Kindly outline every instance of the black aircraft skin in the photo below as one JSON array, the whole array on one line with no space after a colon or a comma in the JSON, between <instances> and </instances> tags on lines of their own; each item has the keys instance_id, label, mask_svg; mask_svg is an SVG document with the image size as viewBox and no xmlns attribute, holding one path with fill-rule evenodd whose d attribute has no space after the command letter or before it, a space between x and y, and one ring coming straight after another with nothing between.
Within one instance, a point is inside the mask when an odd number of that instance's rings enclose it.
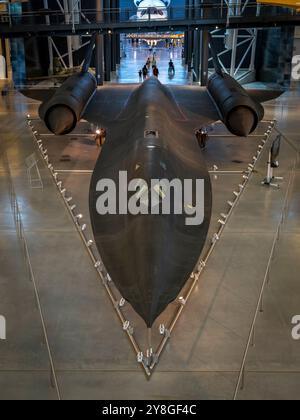
<instances>
[{"instance_id":1,"label":"black aircraft skin","mask_svg":"<svg viewBox=\"0 0 300 420\"><path fill-rule=\"evenodd\" d=\"M154 76L140 85L109 85L97 89L95 78L88 70L95 39L93 36L82 72L72 76L59 88L50 92L43 90L23 90L24 95L43 101L39 113L50 131L59 136L71 132L81 118L107 129L107 136L94 170L90 186L89 200L91 220L96 244L108 273L123 296L143 319L149 329L171 301L175 300L191 274L204 247L211 216L212 199L210 179L203 156L193 131L220 119L232 134L245 138L254 130L265 114L261 102L273 99L283 93L282 89L268 90L246 90L230 76L223 73L210 40L215 72L210 78L207 87L187 86L164 86ZM205 180L204 222L197 226L188 226L185 222L186 216L172 213L168 215L138 214L112 214L98 215L96 205L100 193L96 191L98 182L102 179L113 179L118 187L119 171L128 171L128 181L134 178L141 178L149 184L151 179Z\"/></svg>"},{"instance_id":2,"label":"black aircraft skin","mask_svg":"<svg viewBox=\"0 0 300 420\"><path fill-rule=\"evenodd\" d=\"M125 107L115 122L115 127L111 129L95 167L90 188L90 212L95 240L106 268L122 295L150 327L161 312L177 297L197 262L205 242L210 222L212 199L210 178L200 149L191 131L187 127L185 118L175 101L172 93L153 76L143 83L130 97ZM185 222L186 214L154 215L149 214L131 215L110 215L98 216L96 209L96 203L98 196L96 189L97 182L102 178L113 179L118 186L119 170L128 172L128 182L135 178L143 179L150 185L151 179L180 179L182 183L186 179L203 179L205 184L205 213L204 222L198 226L187 226ZM156 136L147 139L146 132L156 132Z\"/></svg>"}]
</instances>

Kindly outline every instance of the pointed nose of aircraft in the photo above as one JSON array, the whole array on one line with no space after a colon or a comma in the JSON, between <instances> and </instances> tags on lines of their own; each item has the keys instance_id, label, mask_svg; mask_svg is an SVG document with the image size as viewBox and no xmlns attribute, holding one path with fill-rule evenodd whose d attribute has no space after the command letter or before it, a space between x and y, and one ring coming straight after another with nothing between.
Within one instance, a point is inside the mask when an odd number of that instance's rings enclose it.
<instances>
[{"instance_id":1,"label":"pointed nose of aircraft","mask_svg":"<svg viewBox=\"0 0 300 420\"><path fill-rule=\"evenodd\" d=\"M131 243L130 249L126 248L127 253L122 272L123 279L121 287L123 296L129 301L135 310L144 320L148 328L151 328L155 320L159 315L177 296L193 270L205 241L207 228L207 224L195 230L199 233L196 238L192 229L185 229L180 222L178 227L176 222L170 220L168 216L155 218L146 215L135 222L130 236L126 239ZM113 278L117 279L117 272Z\"/></svg>"},{"instance_id":2,"label":"pointed nose of aircraft","mask_svg":"<svg viewBox=\"0 0 300 420\"><path fill-rule=\"evenodd\" d=\"M125 214L111 214L99 215L97 208L97 202L100 196L96 186L100 179L108 178L115 180L115 184L119 186L116 172L101 165L103 154L99 158L92 177L90 191L90 213L95 241L105 267L121 294L132 306L145 322L148 328L151 328L155 320L171 302L175 300L188 279L197 262L205 243L211 216L211 185L209 176L204 162L200 159L201 155L199 152L197 163L197 175L182 168L182 180L189 179L194 175L199 179L204 181L204 196L198 196L198 204L203 206L204 216L203 222L195 225L190 225L186 221L187 216L184 212L163 214L152 213L134 215L129 212ZM135 165L135 159L130 159L129 168ZM157 169L157 177L160 178L160 173ZM174 180L173 173L169 178ZM139 161L143 160L141 155Z\"/></svg>"},{"instance_id":3,"label":"pointed nose of aircraft","mask_svg":"<svg viewBox=\"0 0 300 420\"><path fill-rule=\"evenodd\" d=\"M255 117L253 112L250 108L243 106L239 106L232 111L231 111L228 117L227 124L228 122L228 127L233 134L242 137L246 137L252 132L255 125Z\"/></svg>"},{"instance_id":4,"label":"pointed nose of aircraft","mask_svg":"<svg viewBox=\"0 0 300 420\"><path fill-rule=\"evenodd\" d=\"M67 107L63 105L58 105L60 106L56 106L49 110L45 119L46 124L49 130L56 135L60 135L65 134L71 131L74 126L74 116L72 111Z\"/></svg>"},{"instance_id":5,"label":"pointed nose of aircraft","mask_svg":"<svg viewBox=\"0 0 300 420\"><path fill-rule=\"evenodd\" d=\"M180 216L158 216L144 215L132 217L126 216L127 220L121 220L119 216L95 220L92 215L95 239L102 259L111 277L124 298L128 301L145 322L148 328L151 328L155 320L163 311L178 295L188 279L196 264L205 242L209 221L208 218L203 225L196 227L185 227ZM120 226L128 226L122 231Z\"/></svg>"}]
</instances>

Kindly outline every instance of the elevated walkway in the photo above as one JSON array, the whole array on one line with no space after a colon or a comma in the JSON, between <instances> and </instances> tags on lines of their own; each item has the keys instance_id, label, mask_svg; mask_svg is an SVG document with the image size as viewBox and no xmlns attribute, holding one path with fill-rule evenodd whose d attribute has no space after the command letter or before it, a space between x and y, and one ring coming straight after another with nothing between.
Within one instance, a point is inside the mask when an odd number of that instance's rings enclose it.
<instances>
[{"instance_id":1,"label":"elevated walkway","mask_svg":"<svg viewBox=\"0 0 300 420\"><path fill-rule=\"evenodd\" d=\"M99 31L103 33L152 32L181 31L197 29L232 28L256 28L286 25L296 26L300 24L300 15L297 10L267 5L259 5L254 2L246 3L241 6L241 13L231 12L226 5L214 4L203 4L191 7L167 7L167 18L161 19L155 18L148 9L143 10L143 17L136 19L136 9L105 9L102 13L102 19L99 23L96 10L83 10L79 13L64 13L60 10L56 11L46 10L39 12L25 13L21 15L0 14L0 37L18 37L38 35L43 36L76 35Z\"/></svg>"}]
</instances>

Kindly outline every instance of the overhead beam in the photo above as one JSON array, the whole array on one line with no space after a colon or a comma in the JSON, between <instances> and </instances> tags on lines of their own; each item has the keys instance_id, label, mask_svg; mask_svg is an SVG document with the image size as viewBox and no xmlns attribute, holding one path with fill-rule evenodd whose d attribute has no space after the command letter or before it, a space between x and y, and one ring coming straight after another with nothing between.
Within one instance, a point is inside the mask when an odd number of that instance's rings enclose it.
<instances>
[{"instance_id":1,"label":"overhead beam","mask_svg":"<svg viewBox=\"0 0 300 420\"><path fill-rule=\"evenodd\" d=\"M18 24L11 26L8 24L1 24L0 29L0 36L9 38L18 37L43 36L54 36L83 35L88 32L92 33L97 31L105 33L112 31L116 33L160 31L184 31L193 30L197 28L201 29L214 30L216 26L229 29L240 28L268 28L284 26L300 26L300 15L280 15L276 16L266 15L265 16L237 17L227 20L226 18L220 19L207 19L188 21L189 20L175 21L169 21L137 22L131 21L119 23L81 23L75 25L75 30L73 24L47 25L36 24L34 25L30 24L26 25Z\"/></svg>"}]
</instances>

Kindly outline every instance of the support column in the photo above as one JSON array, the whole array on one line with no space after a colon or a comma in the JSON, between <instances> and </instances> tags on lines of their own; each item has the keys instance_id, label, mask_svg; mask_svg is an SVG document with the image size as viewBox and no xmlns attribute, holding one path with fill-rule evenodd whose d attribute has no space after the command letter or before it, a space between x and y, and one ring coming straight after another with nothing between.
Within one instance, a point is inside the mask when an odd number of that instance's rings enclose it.
<instances>
[{"instance_id":1,"label":"support column","mask_svg":"<svg viewBox=\"0 0 300 420\"><path fill-rule=\"evenodd\" d=\"M200 52L201 50L200 63L200 80L201 86L206 86L208 81L208 67L209 53L208 32L207 30L202 30L204 31L201 31L200 43L201 47Z\"/></svg>"},{"instance_id":2,"label":"support column","mask_svg":"<svg viewBox=\"0 0 300 420\"><path fill-rule=\"evenodd\" d=\"M52 41L51 37L48 37L48 44L49 62L49 68L48 72L49 76L53 75L54 71L54 63L53 48ZM43 0L44 7L45 9L49 9L48 2L48 0ZM46 25L50 25L50 19L49 15L46 15L45 21L46 19Z\"/></svg>"},{"instance_id":3,"label":"support column","mask_svg":"<svg viewBox=\"0 0 300 420\"><path fill-rule=\"evenodd\" d=\"M107 34L105 35L104 36L104 50L105 60L104 80L106 81L110 81L111 79L111 52L112 48L111 43L112 45L111 38L112 38L111 34Z\"/></svg>"},{"instance_id":4,"label":"support column","mask_svg":"<svg viewBox=\"0 0 300 420\"><path fill-rule=\"evenodd\" d=\"M191 31L188 31L187 50L187 58L188 72L190 72L192 68L192 64L193 50L193 31L189 30Z\"/></svg>"},{"instance_id":5,"label":"support column","mask_svg":"<svg viewBox=\"0 0 300 420\"><path fill-rule=\"evenodd\" d=\"M95 61L96 77L98 86L102 86L104 81L104 65L103 61L104 57L104 46L103 35L99 34L98 33L96 37L95 50Z\"/></svg>"},{"instance_id":6,"label":"support column","mask_svg":"<svg viewBox=\"0 0 300 420\"><path fill-rule=\"evenodd\" d=\"M188 63L188 42L189 32L187 31L185 31L184 36L184 62L186 66Z\"/></svg>"},{"instance_id":7,"label":"support column","mask_svg":"<svg viewBox=\"0 0 300 420\"><path fill-rule=\"evenodd\" d=\"M78 24L80 23L80 19L81 19L80 15L81 9L81 0L69 0L69 3L70 17L73 25ZM72 41L72 47L73 51L77 51L81 46L81 37L77 35L74 35L71 37Z\"/></svg>"},{"instance_id":8,"label":"support column","mask_svg":"<svg viewBox=\"0 0 300 420\"><path fill-rule=\"evenodd\" d=\"M189 36L189 31L185 31L184 36L184 61L185 65L188 65L188 54ZM189 0L185 0L185 8L186 6L185 15L185 19L188 20L189 18L189 8L188 10L189 4Z\"/></svg>"},{"instance_id":9,"label":"support column","mask_svg":"<svg viewBox=\"0 0 300 420\"><path fill-rule=\"evenodd\" d=\"M116 49L115 53L116 59L116 65L118 66L120 63L121 52L120 49L120 35L118 32L116 35L115 33L116 41ZM115 16L116 22L119 22L120 18L120 0L115 0L116 9L117 9Z\"/></svg>"},{"instance_id":10,"label":"support column","mask_svg":"<svg viewBox=\"0 0 300 420\"><path fill-rule=\"evenodd\" d=\"M234 77L235 73L236 61L237 43L238 33L238 29L233 29L232 46L231 60L230 69L230 76Z\"/></svg>"},{"instance_id":11,"label":"support column","mask_svg":"<svg viewBox=\"0 0 300 420\"><path fill-rule=\"evenodd\" d=\"M193 81L195 82L199 82L200 80L200 43L201 33L199 30L195 30L194 33L194 52L193 73ZM194 18L196 19L200 19L201 17L201 10L200 6L201 2L200 0L194 0Z\"/></svg>"},{"instance_id":12,"label":"support column","mask_svg":"<svg viewBox=\"0 0 300 420\"><path fill-rule=\"evenodd\" d=\"M194 32L195 31L191 30L189 31L188 32L188 45L187 58L188 72L191 72L192 68L193 57L194 45ZM193 4L194 6L194 0L188 0L187 5L188 3L188 12L187 10L188 15L188 19L190 22L193 18L193 13L194 9Z\"/></svg>"},{"instance_id":13,"label":"support column","mask_svg":"<svg viewBox=\"0 0 300 420\"><path fill-rule=\"evenodd\" d=\"M112 48L111 53L111 69L114 73L116 71L116 67L118 63L118 48L117 44L119 41L119 36L116 34L112 34L111 38L111 44ZM118 17L119 0L111 0L110 3L110 7L112 8L111 19L111 20L114 24L118 22L119 15Z\"/></svg>"},{"instance_id":14,"label":"support column","mask_svg":"<svg viewBox=\"0 0 300 420\"><path fill-rule=\"evenodd\" d=\"M111 37L111 71L115 72L116 70L116 49L117 51L116 44L117 40L116 38L116 34L113 34Z\"/></svg>"},{"instance_id":15,"label":"support column","mask_svg":"<svg viewBox=\"0 0 300 420\"><path fill-rule=\"evenodd\" d=\"M233 78L235 74L236 62L236 52L237 46L239 29L234 29L232 30L227 31L227 35L229 35L231 43L230 48L231 46L231 57L230 70L230 74ZM231 16L240 16L241 8L241 0L229 0L229 6L228 15Z\"/></svg>"},{"instance_id":16,"label":"support column","mask_svg":"<svg viewBox=\"0 0 300 420\"><path fill-rule=\"evenodd\" d=\"M254 72L255 70L255 64L256 50L258 34L258 30L256 27L253 31L253 33L254 37L251 51L251 55L249 69Z\"/></svg>"},{"instance_id":17,"label":"support column","mask_svg":"<svg viewBox=\"0 0 300 420\"><path fill-rule=\"evenodd\" d=\"M111 59L112 47L111 42L112 34L107 33L103 36L104 52L104 81L110 81L111 79L111 73L112 63ZM103 2L103 7L105 11L104 14L104 20L107 24L107 22L111 22L112 17L110 12L111 2L110 0L102 0Z\"/></svg>"},{"instance_id":18,"label":"support column","mask_svg":"<svg viewBox=\"0 0 300 420\"><path fill-rule=\"evenodd\" d=\"M13 81L12 60L11 62L10 40L9 39L5 39L5 54L7 70L7 77L9 81Z\"/></svg>"},{"instance_id":19,"label":"support column","mask_svg":"<svg viewBox=\"0 0 300 420\"><path fill-rule=\"evenodd\" d=\"M121 43L120 38L120 34L116 34L116 64L118 65L120 64L121 54L120 41Z\"/></svg>"},{"instance_id":20,"label":"support column","mask_svg":"<svg viewBox=\"0 0 300 420\"><path fill-rule=\"evenodd\" d=\"M199 77L201 86L206 86L208 81L208 71L209 49L209 45L208 30L203 30L201 31L200 40L200 60ZM210 12L208 8L203 7L202 10L201 14L202 18L206 18ZM200 3L205 4L206 0L200 0Z\"/></svg>"},{"instance_id":21,"label":"support column","mask_svg":"<svg viewBox=\"0 0 300 420\"><path fill-rule=\"evenodd\" d=\"M103 60L104 56L103 49L104 51L103 42L103 35L102 35L98 33L96 37L95 48L95 61L96 77L98 86L102 86L103 85L104 77L104 69ZM103 0L96 0L97 19L97 23L101 23L103 20Z\"/></svg>"},{"instance_id":22,"label":"support column","mask_svg":"<svg viewBox=\"0 0 300 420\"><path fill-rule=\"evenodd\" d=\"M200 31L194 31L194 51L193 70L193 81L198 82L200 81L200 41L201 35Z\"/></svg>"},{"instance_id":23,"label":"support column","mask_svg":"<svg viewBox=\"0 0 300 420\"><path fill-rule=\"evenodd\" d=\"M114 72L116 71L116 39L115 34L112 34L111 37L111 71ZM110 6L108 6L112 9L110 15L111 22L114 23L116 22L116 0L110 0Z\"/></svg>"},{"instance_id":24,"label":"support column","mask_svg":"<svg viewBox=\"0 0 300 420\"><path fill-rule=\"evenodd\" d=\"M6 79L7 77L7 69L5 55L5 46L3 45L3 41L1 37L0 39L0 79Z\"/></svg>"},{"instance_id":25,"label":"support column","mask_svg":"<svg viewBox=\"0 0 300 420\"><path fill-rule=\"evenodd\" d=\"M72 38L71 36L67 36L67 44L68 54L69 68L73 68L73 57L72 42ZM70 24L71 20L70 19L69 7L68 0L64 0L64 6L65 20L66 24Z\"/></svg>"}]
</instances>

